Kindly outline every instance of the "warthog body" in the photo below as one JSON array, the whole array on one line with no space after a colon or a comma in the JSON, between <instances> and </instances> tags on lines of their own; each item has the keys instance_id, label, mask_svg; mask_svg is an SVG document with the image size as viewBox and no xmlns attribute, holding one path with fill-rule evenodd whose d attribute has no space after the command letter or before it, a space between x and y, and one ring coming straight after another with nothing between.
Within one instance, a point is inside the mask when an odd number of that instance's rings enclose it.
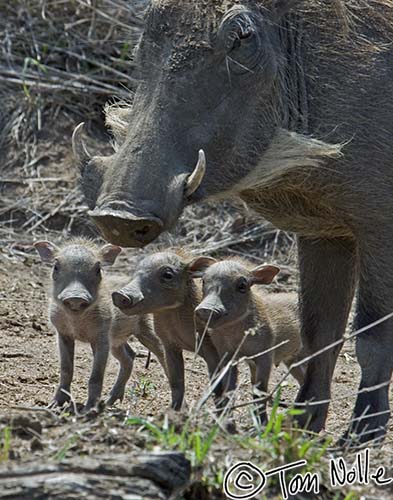
<instances>
[{"instance_id":1,"label":"warthog body","mask_svg":"<svg viewBox=\"0 0 393 500\"><path fill-rule=\"evenodd\" d=\"M302 346L297 304L298 299L296 294L266 294L252 288L255 284L269 284L280 269L274 266L261 266L253 269L246 263L233 260L225 260L217 263L212 262L203 275L203 298L196 310L197 315L209 326L209 332L223 363L243 357L248 358L254 395L257 399L267 392L271 368L274 363L277 367L282 361L289 367L301 358ZM236 389L237 373L237 366L231 369L228 391ZM305 370L301 367L294 367L291 372L301 385L304 379ZM258 414L262 423L266 421L266 403L258 404ZM193 266L198 269L198 261ZM271 350L274 346L278 346L275 350ZM204 261L200 266L205 267Z\"/></svg>"},{"instance_id":2,"label":"warthog body","mask_svg":"<svg viewBox=\"0 0 393 500\"><path fill-rule=\"evenodd\" d=\"M142 246L175 223L184 205L210 196L240 197L253 209L282 229L298 232L302 333L307 351L316 352L342 338L357 285L357 329L378 321L393 310L393 145L392 134L393 112L393 5L391 1L331 0L211 0L154 0L147 14L145 29L135 56L142 78L127 118L119 119L112 111L107 118L117 134L118 146L114 156L90 160L80 141L80 128L74 136L74 149L80 160L82 187L95 220L109 241L127 246ZM363 371L351 429L365 440L383 436L389 417L388 387L393 367L393 319L389 318L357 336L357 357ZM321 353L308 364L306 378L298 396L298 402L314 401L300 422L319 432L326 420L332 375L340 348L339 344Z\"/></svg>"},{"instance_id":3,"label":"warthog body","mask_svg":"<svg viewBox=\"0 0 393 500\"><path fill-rule=\"evenodd\" d=\"M53 264L51 295L49 299L49 317L51 323L57 331L60 356L60 382L52 402L52 406L61 406L68 401L74 369L74 346L76 340L90 344L93 352L93 365L89 382L88 399L84 409L89 410L97 404L101 395L104 375L108 356L109 348L120 364L117 380L112 389L107 403L111 404L124 396L125 385L131 374L135 353L126 342L132 334L164 363L162 346L154 331L151 317L143 316L131 319L112 306L111 293L119 283L119 278L110 278L102 274L102 266L113 264L121 249L112 245L106 245L100 249L90 241L79 239L61 248L47 241L37 242L35 246L44 262Z\"/></svg>"},{"instance_id":4,"label":"warthog body","mask_svg":"<svg viewBox=\"0 0 393 500\"><path fill-rule=\"evenodd\" d=\"M141 260L136 269L133 280L121 289L112 295L114 304L122 310L126 315L153 314L155 331L164 346L167 370L172 396L172 409L180 410L184 397L184 371L183 350L195 352L204 359L208 367L211 380L215 376L219 365L219 356L209 336L203 336L203 326L195 322L194 311L200 300L200 291L192 278L192 259L183 252L166 251L153 254ZM216 397L220 398L222 391L222 384L218 383L214 390Z\"/></svg>"}]
</instances>

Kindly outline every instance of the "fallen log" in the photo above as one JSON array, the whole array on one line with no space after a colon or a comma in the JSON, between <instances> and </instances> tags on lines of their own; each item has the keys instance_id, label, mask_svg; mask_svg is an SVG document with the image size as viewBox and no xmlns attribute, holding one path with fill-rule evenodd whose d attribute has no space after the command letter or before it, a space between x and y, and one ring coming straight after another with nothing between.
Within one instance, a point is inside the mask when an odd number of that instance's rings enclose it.
<instances>
[{"instance_id":1,"label":"fallen log","mask_svg":"<svg viewBox=\"0 0 393 500\"><path fill-rule=\"evenodd\" d=\"M37 464L35 461L15 466L0 466L0 499L30 500L43 499L47 500L56 499L68 500L81 499L94 500L102 498L108 499L137 500L158 500L171 498L182 490L189 484L191 472L190 463L182 453L149 453L137 455L130 454L112 455L103 455L92 458L88 457L77 457L57 463Z\"/></svg>"}]
</instances>

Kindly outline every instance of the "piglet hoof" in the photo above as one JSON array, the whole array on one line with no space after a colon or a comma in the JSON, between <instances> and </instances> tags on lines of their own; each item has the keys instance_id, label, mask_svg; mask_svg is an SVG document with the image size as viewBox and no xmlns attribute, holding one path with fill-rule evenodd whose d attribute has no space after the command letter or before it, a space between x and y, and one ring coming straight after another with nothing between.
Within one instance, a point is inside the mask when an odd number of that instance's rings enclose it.
<instances>
[{"instance_id":1,"label":"piglet hoof","mask_svg":"<svg viewBox=\"0 0 393 500\"><path fill-rule=\"evenodd\" d=\"M94 403L89 403L89 402L81 409L80 414L84 417L89 420L93 420L104 410L105 406L104 404L99 401L98 401Z\"/></svg>"},{"instance_id":2,"label":"piglet hoof","mask_svg":"<svg viewBox=\"0 0 393 500\"><path fill-rule=\"evenodd\" d=\"M168 411L180 412L182 407L182 404L178 402L172 402L171 406L168 409Z\"/></svg>"},{"instance_id":3,"label":"piglet hoof","mask_svg":"<svg viewBox=\"0 0 393 500\"><path fill-rule=\"evenodd\" d=\"M64 408L65 404L69 402L69 400L59 399L55 398L45 407L50 410L59 412Z\"/></svg>"},{"instance_id":4,"label":"piglet hoof","mask_svg":"<svg viewBox=\"0 0 393 500\"><path fill-rule=\"evenodd\" d=\"M347 450L349 449L353 450L358 448L362 448L367 443L368 447L377 447L381 446L384 440L386 433L386 428L382 427L379 429L374 429L370 430L365 427L360 433L358 428L355 431L351 428L338 440L337 445L339 447Z\"/></svg>"},{"instance_id":5,"label":"piglet hoof","mask_svg":"<svg viewBox=\"0 0 393 500\"><path fill-rule=\"evenodd\" d=\"M305 408L304 406L300 407L299 405L299 409L303 410L303 413L299 415L296 415L295 420L299 428L316 433L318 433L324 429L327 414L326 410L326 406L314 406Z\"/></svg>"},{"instance_id":6,"label":"piglet hoof","mask_svg":"<svg viewBox=\"0 0 393 500\"><path fill-rule=\"evenodd\" d=\"M111 393L107 399L105 401L105 406L110 407L108 406L113 406L117 401L122 402L124 397L124 390L122 393L118 392Z\"/></svg>"},{"instance_id":7,"label":"piglet hoof","mask_svg":"<svg viewBox=\"0 0 393 500\"><path fill-rule=\"evenodd\" d=\"M52 400L46 407L47 409L52 410L59 410L64 404L63 402L63 405L59 405L58 401L54 400Z\"/></svg>"},{"instance_id":8,"label":"piglet hoof","mask_svg":"<svg viewBox=\"0 0 393 500\"><path fill-rule=\"evenodd\" d=\"M114 406L114 405L119 399L119 398L111 396L105 400L105 406L108 407Z\"/></svg>"}]
</instances>

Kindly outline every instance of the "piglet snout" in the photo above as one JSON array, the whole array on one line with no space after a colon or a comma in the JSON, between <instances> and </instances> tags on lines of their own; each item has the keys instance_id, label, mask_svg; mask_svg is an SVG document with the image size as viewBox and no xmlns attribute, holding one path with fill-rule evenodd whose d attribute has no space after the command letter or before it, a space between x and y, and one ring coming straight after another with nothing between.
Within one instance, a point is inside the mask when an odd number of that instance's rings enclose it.
<instances>
[{"instance_id":1,"label":"piglet snout","mask_svg":"<svg viewBox=\"0 0 393 500\"><path fill-rule=\"evenodd\" d=\"M112 293L112 298L113 304L117 307L121 309L129 308L132 307L133 303L132 299L126 294L120 291L118 291Z\"/></svg>"},{"instance_id":2,"label":"piglet snout","mask_svg":"<svg viewBox=\"0 0 393 500\"><path fill-rule=\"evenodd\" d=\"M90 302L88 299L81 297L69 297L62 300L63 305L68 309L72 311L78 312L83 310L87 308L90 304Z\"/></svg>"},{"instance_id":3,"label":"piglet snout","mask_svg":"<svg viewBox=\"0 0 393 500\"><path fill-rule=\"evenodd\" d=\"M215 321L219 319L223 314L221 311L213 310L214 309L205 308L201 307L196 309L196 313L198 317L203 323L207 323L211 321Z\"/></svg>"}]
</instances>

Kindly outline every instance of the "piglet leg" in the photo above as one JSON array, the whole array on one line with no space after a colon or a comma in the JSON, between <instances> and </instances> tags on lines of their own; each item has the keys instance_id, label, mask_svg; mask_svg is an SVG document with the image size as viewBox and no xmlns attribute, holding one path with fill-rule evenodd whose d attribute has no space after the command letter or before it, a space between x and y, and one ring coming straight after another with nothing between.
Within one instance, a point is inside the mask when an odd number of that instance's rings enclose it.
<instances>
[{"instance_id":1,"label":"piglet leg","mask_svg":"<svg viewBox=\"0 0 393 500\"><path fill-rule=\"evenodd\" d=\"M57 406L60 407L70 400L70 396L69 395L71 387L71 383L73 378L74 362L74 349L75 343L72 338L58 333L58 341L60 360L60 382L53 399L49 406L52 408Z\"/></svg>"},{"instance_id":2,"label":"piglet leg","mask_svg":"<svg viewBox=\"0 0 393 500\"><path fill-rule=\"evenodd\" d=\"M118 400L122 401L124 396L125 391L125 387L131 375L134 361L135 357L135 353L130 346L126 343L116 347L112 346L111 351L114 357L118 360L120 365L118 374L117 379L110 393L109 397L106 402L107 405L112 405Z\"/></svg>"},{"instance_id":3,"label":"piglet leg","mask_svg":"<svg viewBox=\"0 0 393 500\"><path fill-rule=\"evenodd\" d=\"M88 399L84 410L87 411L94 407L100 399L102 390L104 376L109 352L109 343L106 336L101 336L96 342L91 344L94 358L93 359L93 365L88 387Z\"/></svg>"},{"instance_id":4,"label":"piglet leg","mask_svg":"<svg viewBox=\"0 0 393 500\"><path fill-rule=\"evenodd\" d=\"M172 345L170 346L164 346L165 350L166 366L167 366L169 382L171 387L172 399L171 408L177 411L181 409L184 397L185 386L184 375L184 363L182 350Z\"/></svg>"}]
</instances>

